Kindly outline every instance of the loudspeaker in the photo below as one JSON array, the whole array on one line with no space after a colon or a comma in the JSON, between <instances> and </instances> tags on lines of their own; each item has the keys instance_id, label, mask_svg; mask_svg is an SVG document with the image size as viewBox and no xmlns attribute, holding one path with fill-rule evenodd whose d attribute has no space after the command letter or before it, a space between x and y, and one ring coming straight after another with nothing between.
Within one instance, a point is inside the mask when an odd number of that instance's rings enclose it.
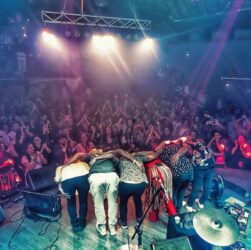
<instances>
[{"instance_id":1,"label":"loudspeaker","mask_svg":"<svg viewBox=\"0 0 251 250\"><path fill-rule=\"evenodd\" d=\"M151 249L154 250L192 250L192 248L189 241L187 237L183 236L181 237L179 237L167 240L157 240L151 243Z\"/></svg>"},{"instance_id":2,"label":"loudspeaker","mask_svg":"<svg viewBox=\"0 0 251 250\"><path fill-rule=\"evenodd\" d=\"M224 192L224 182L222 177L220 176L222 175L216 175L213 180L212 187L210 195L211 201L214 206L214 207L219 208L223 208L225 204L223 200L222 199Z\"/></svg>"},{"instance_id":3,"label":"loudspeaker","mask_svg":"<svg viewBox=\"0 0 251 250\"><path fill-rule=\"evenodd\" d=\"M52 165L45 166L39 169L30 170L27 174L26 177L26 181L28 186L31 191L40 191L46 189L53 188L57 185L54 180L55 175L56 165L54 164L50 164Z\"/></svg>"},{"instance_id":4,"label":"loudspeaker","mask_svg":"<svg viewBox=\"0 0 251 250\"><path fill-rule=\"evenodd\" d=\"M39 193L24 191L23 194L25 200L24 211L25 215L29 218L30 215L34 214L38 214L55 217L56 216L61 212L61 201L59 197L55 194L55 195Z\"/></svg>"},{"instance_id":5,"label":"loudspeaker","mask_svg":"<svg viewBox=\"0 0 251 250\"><path fill-rule=\"evenodd\" d=\"M0 226L2 224L6 217L6 216L1 206L0 207Z\"/></svg>"}]
</instances>

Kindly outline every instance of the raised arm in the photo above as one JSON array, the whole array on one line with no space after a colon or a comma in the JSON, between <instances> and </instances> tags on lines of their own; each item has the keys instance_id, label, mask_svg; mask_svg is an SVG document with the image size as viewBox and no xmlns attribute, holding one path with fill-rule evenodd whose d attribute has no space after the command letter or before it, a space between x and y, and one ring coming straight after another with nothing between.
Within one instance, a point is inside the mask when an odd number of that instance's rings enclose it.
<instances>
[{"instance_id":1,"label":"raised arm","mask_svg":"<svg viewBox=\"0 0 251 250\"><path fill-rule=\"evenodd\" d=\"M147 152L146 157L147 161L151 161L159 157L159 155L163 152L163 148L162 147L157 150L158 151L152 152L154 151L150 152Z\"/></svg>"},{"instance_id":2,"label":"raised arm","mask_svg":"<svg viewBox=\"0 0 251 250\"><path fill-rule=\"evenodd\" d=\"M113 151L117 157L123 157L128 160L133 162L134 165L135 163L138 167L142 168L143 166L142 162L138 161L135 157L126 151L121 149L117 149L119 150L115 150Z\"/></svg>"},{"instance_id":3,"label":"raised arm","mask_svg":"<svg viewBox=\"0 0 251 250\"><path fill-rule=\"evenodd\" d=\"M164 147L166 145L170 143L170 142L168 139L167 141L163 141L157 146L155 150L158 151Z\"/></svg>"},{"instance_id":4,"label":"raised arm","mask_svg":"<svg viewBox=\"0 0 251 250\"><path fill-rule=\"evenodd\" d=\"M174 154L171 158L171 163L172 165L176 163L182 155L186 154L188 152L189 148L188 146L182 146L184 147L180 148L178 152Z\"/></svg>"},{"instance_id":5,"label":"raised arm","mask_svg":"<svg viewBox=\"0 0 251 250\"><path fill-rule=\"evenodd\" d=\"M81 160L82 161L84 161L86 158L87 154L86 153L82 153L80 152L78 153L77 153L70 158L67 162L66 164L71 164Z\"/></svg>"}]
</instances>

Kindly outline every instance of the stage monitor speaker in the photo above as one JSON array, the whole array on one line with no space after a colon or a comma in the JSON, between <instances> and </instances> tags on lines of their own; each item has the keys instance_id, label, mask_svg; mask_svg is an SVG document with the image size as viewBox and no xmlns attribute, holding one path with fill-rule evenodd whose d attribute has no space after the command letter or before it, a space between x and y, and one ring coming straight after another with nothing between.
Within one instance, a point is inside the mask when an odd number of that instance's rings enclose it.
<instances>
[{"instance_id":1,"label":"stage monitor speaker","mask_svg":"<svg viewBox=\"0 0 251 250\"><path fill-rule=\"evenodd\" d=\"M58 215L61 211L61 201L59 197L55 194L55 195L39 193L32 192L28 191L24 191L23 194L25 200L24 211L25 215L28 217L33 214L39 214L54 217Z\"/></svg>"},{"instance_id":2,"label":"stage monitor speaker","mask_svg":"<svg viewBox=\"0 0 251 250\"><path fill-rule=\"evenodd\" d=\"M1 206L0 207L0 226L2 224L6 217L6 216Z\"/></svg>"},{"instance_id":3,"label":"stage monitor speaker","mask_svg":"<svg viewBox=\"0 0 251 250\"><path fill-rule=\"evenodd\" d=\"M39 169L30 170L27 174L26 179L27 184L30 190L33 191L39 191L47 189L56 187L56 184L54 180L56 167L55 164L50 164L52 165L45 166Z\"/></svg>"},{"instance_id":4,"label":"stage monitor speaker","mask_svg":"<svg viewBox=\"0 0 251 250\"><path fill-rule=\"evenodd\" d=\"M188 237L184 236L180 236L182 237L179 237L167 240L157 240L151 243L151 249L154 250L192 250L191 244L190 243L188 239Z\"/></svg>"}]
</instances>

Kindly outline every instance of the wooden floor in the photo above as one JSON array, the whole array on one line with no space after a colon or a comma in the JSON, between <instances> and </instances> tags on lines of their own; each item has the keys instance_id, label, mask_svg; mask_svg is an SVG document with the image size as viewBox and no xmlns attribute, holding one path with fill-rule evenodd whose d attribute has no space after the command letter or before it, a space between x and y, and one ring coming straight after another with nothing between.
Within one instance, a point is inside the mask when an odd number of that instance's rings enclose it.
<instances>
[{"instance_id":1,"label":"wooden floor","mask_svg":"<svg viewBox=\"0 0 251 250\"><path fill-rule=\"evenodd\" d=\"M61 225L58 239L52 249L61 250L107 250L114 250L127 243L128 237L127 230L122 230L119 226L117 229L117 236L113 237L108 234L107 236L102 238L97 235L95 227L96 220L94 214L93 203L90 195L89 200L89 206L87 222L87 226L83 232L76 234L72 234L66 207L66 202L64 198L61 200L62 204L62 217L56 222L50 223L47 230L44 235L39 235L43 225L43 232L48 224L44 224L43 222L35 222L25 217L19 229L12 240L9 248L8 245L10 240L20 224L22 216L23 201L22 200L17 203L8 204L9 207L4 207L4 211L7 217L0 229L0 250L37 250L50 249L49 247L57 237L57 233ZM166 217L162 215L162 221L154 222L150 222L146 216L146 218L143 224L143 237L142 235L144 249L150 249L150 243L155 239L164 240L166 236L166 226L165 222ZM128 232L130 237L134 232L134 227L135 223L134 216L134 207L131 199L129 202L129 228ZM249 250L251 250L251 234L248 237L244 242ZM251 223L249 221L249 232L251 233ZM131 244L137 244L137 238ZM13 217L13 214L17 212L18 213ZM9 219L15 222L10 222Z\"/></svg>"},{"instance_id":2,"label":"wooden floor","mask_svg":"<svg viewBox=\"0 0 251 250\"><path fill-rule=\"evenodd\" d=\"M98 237L95 227L96 222L94 214L93 204L90 196L89 198L89 206L87 222L87 226L83 232L76 234L72 233L67 212L65 199L61 199L62 207L62 216L58 222L54 222L49 225L47 232L43 235L38 235L44 222L34 222L30 219L24 218L23 222L14 238L13 238L10 249L15 250L40 250L45 249L50 246L57 236L57 232L61 223L61 228L59 233L59 237L53 249L68 250L72 249L77 250L96 250L115 249L127 243L128 239L127 230L123 230L119 227L117 227L117 236L110 236L109 234L105 237ZM22 210L10 220L16 220L22 217L23 200L17 203L12 203L12 207L4 207L4 211L7 217L7 218L0 228L0 250L8 250L8 243L21 221L15 222L9 222L10 217L17 211ZM143 231L143 241L144 249L150 249L150 242L155 238L165 240L166 232L166 225L162 222L155 222L157 223L149 222L147 218L144 222L142 227ZM133 235L135 222L133 218L134 208L131 199L128 204L131 208L129 214L129 228L128 232L131 237ZM137 244L137 236L135 239L131 244Z\"/></svg>"}]
</instances>

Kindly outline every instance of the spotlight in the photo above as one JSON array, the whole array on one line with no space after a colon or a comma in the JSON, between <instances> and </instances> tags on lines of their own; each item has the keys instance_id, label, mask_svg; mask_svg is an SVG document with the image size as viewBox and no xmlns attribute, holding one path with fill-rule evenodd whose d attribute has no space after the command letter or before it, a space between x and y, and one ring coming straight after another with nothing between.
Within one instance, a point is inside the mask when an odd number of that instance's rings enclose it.
<instances>
[{"instance_id":1,"label":"spotlight","mask_svg":"<svg viewBox=\"0 0 251 250\"><path fill-rule=\"evenodd\" d=\"M79 38L80 36L80 34L77 30L74 35L75 35L76 38Z\"/></svg>"},{"instance_id":2,"label":"spotlight","mask_svg":"<svg viewBox=\"0 0 251 250\"><path fill-rule=\"evenodd\" d=\"M52 33L51 33L47 30L43 30L41 35L42 39L42 42L48 47L49 47L60 50L62 48L62 44L61 44L59 39Z\"/></svg>"},{"instance_id":3,"label":"spotlight","mask_svg":"<svg viewBox=\"0 0 251 250\"><path fill-rule=\"evenodd\" d=\"M116 43L116 41L114 37L110 35L105 35L107 36L104 36L102 40L103 40L104 46L108 48L114 48Z\"/></svg>"},{"instance_id":4,"label":"spotlight","mask_svg":"<svg viewBox=\"0 0 251 250\"><path fill-rule=\"evenodd\" d=\"M142 47L146 49L152 49L154 46L154 40L149 38L145 38L142 43Z\"/></svg>"},{"instance_id":5,"label":"spotlight","mask_svg":"<svg viewBox=\"0 0 251 250\"><path fill-rule=\"evenodd\" d=\"M90 33L89 32L85 32L84 35L85 38L89 38L90 37Z\"/></svg>"},{"instance_id":6,"label":"spotlight","mask_svg":"<svg viewBox=\"0 0 251 250\"><path fill-rule=\"evenodd\" d=\"M139 40L139 35L138 34L134 34L134 35L133 37L135 41Z\"/></svg>"},{"instance_id":7,"label":"spotlight","mask_svg":"<svg viewBox=\"0 0 251 250\"><path fill-rule=\"evenodd\" d=\"M65 30L65 35L67 38L71 37L71 33L68 29L66 32Z\"/></svg>"},{"instance_id":8,"label":"spotlight","mask_svg":"<svg viewBox=\"0 0 251 250\"><path fill-rule=\"evenodd\" d=\"M139 62L146 66L146 60L149 60L149 65L148 63L149 67L152 62L153 64L153 60L157 59L158 55L158 45L154 39L148 38L147 37L142 39L141 39L137 42L135 42L134 51L135 57L136 55L139 61Z\"/></svg>"},{"instance_id":9,"label":"spotlight","mask_svg":"<svg viewBox=\"0 0 251 250\"><path fill-rule=\"evenodd\" d=\"M108 2L109 4L108 0L95 0L95 5L98 7L102 7L100 8L105 7L108 5Z\"/></svg>"},{"instance_id":10,"label":"spotlight","mask_svg":"<svg viewBox=\"0 0 251 250\"><path fill-rule=\"evenodd\" d=\"M126 37L127 40L131 40L131 36L132 38L131 34L127 34Z\"/></svg>"},{"instance_id":11,"label":"spotlight","mask_svg":"<svg viewBox=\"0 0 251 250\"><path fill-rule=\"evenodd\" d=\"M116 36L120 39L122 39L122 35L118 33Z\"/></svg>"},{"instance_id":12,"label":"spotlight","mask_svg":"<svg viewBox=\"0 0 251 250\"><path fill-rule=\"evenodd\" d=\"M186 51L186 52L185 56L188 57L190 57L190 51Z\"/></svg>"},{"instance_id":13,"label":"spotlight","mask_svg":"<svg viewBox=\"0 0 251 250\"><path fill-rule=\"evenodd\" d=\"M100 52L105 52L105 53L114 49L116 45L116 40L113 36L109 35L101 36L97 35L93 35L92 40L94 48L95 49L96 49Z\"/></svg>"}]
</instances>

